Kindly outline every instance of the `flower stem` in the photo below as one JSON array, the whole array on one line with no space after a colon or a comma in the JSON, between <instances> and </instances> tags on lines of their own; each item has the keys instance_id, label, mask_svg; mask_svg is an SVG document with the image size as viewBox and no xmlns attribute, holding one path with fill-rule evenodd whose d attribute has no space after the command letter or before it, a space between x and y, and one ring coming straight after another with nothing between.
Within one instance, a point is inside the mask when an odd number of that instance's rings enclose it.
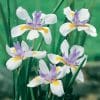
<instances>
[{"instance_id":1,"label":"flower stem","mask_svg":"<svg viewBox=\"0 0 100 100\"><path fill-rule=\"evenodd\" d=\"M10 16L11 18L10 13L10 0L7 0L7 5L8 17L8 22L7 20L8 24L8 36L9 34L8 39L9 39L8 42L11 46L12 43L10 31L11 26L10 21Z\"/></svg>"},{"instance_id":2,"label":"flower stem","mask_svg":"<svg viewBox=\"0 0 100 100\"><path fill-rule=\"evenodd\" d=\"M62 4L64 0L60 0L57 5L52 12L52 13L56 13L58 9L59 9Z\"/></svg>"},{"instance_id":3,"label":"flower stem","mask_svg":"<svg viewBox=\"0 0 100 100\"><path fill-rule=\"evenodd\" d=\"M44 39L42 38L36 50L39 50L42 44Z\"/></svg>"},{"instance_id":4,"label":"flower stem","mask_svg":"<svg viewBox=\"0 0 100 100\"><path fill-rule=\"evenodd\" d=\"M32 100L36 100L35 99L32 88L30 88L30 91Z\"/></svg>"}]
</instances>

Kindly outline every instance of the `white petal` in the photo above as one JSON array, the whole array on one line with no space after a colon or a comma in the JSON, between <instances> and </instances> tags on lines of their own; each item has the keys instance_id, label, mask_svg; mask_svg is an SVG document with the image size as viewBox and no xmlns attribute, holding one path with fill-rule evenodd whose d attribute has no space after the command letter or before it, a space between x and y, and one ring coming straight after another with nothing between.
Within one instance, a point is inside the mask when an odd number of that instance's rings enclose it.
<instances>
[{"instance_id":1,"label":"white petal","mask_svg":"<svg viewBox=\"0 0 100 100\"><path fill-rule=\"evenodd\" d=\"M85 21L89 20L90 14L88 10L89 9L83 9L85 8L81 9L82 10L78 11L78 16L80 21Z\"/></svg>"},{"instance_id":2,"label":"white petal","mask_svg":"<svg viewBox=\"0 0 100 100\"><path fill-rule=\"evenodd\" d=\"M36 77L27 84L27 87L36 87L42 84L43 84L43 79L39 76Z\"/></svg>"},{"instance_id":3,"label":"white petal","mask_svg":"<svg viewBox=\"0 0 100 100\"><path fill-rule=\"evenodd\" d=\"M31 30L28 34L27 39L29 40L33 40L39 37L39 34L37 30Z\"/></svg>"},{"instance_id":4,"label":"white petal","mask_svg":"<svg viewBox=\"0 0 100 100\"><path fill-rule=\"evenodd\" d=\"M25 51L29 51L29 47L27 43L24 41L22 41L21 44L22 50Z\"/></svg>"},{"instance_id":5,"label":"white petal","mask_svg":"<svg viewBox=\"0 0 100 100\"><path fill-rule=\"evenodd\" d=\"M57 80L53 82L50 84L51 91L53 94L58 96L59 97L63 96L64 94L63 85L61 81L62 80Z\"/></svg>"},{"instance_id":6,"label":"white petal","mask_svg":"<svg viewBox=\"0 0 100 100\"><path fill-rule=\"evenodd\" d=\"M10 71L14 70L20 66L22 62L22 59L16 57L14 58L10 58L6 63L7 69L12 70Z\"/></svg>"},{"instance_id":7,"label":"white petal","mask_svg":"<svg viewBox=\"0 0 100 100\"><path fill-rule=\"evenodd\" d=\"M84 76L82 71L80 70L76 78L77 81L84 82Z\"/></svg>"},{"instance_id":8,"label":"white petal","mask_svg":"<svg viewBox=\"0 0 100 100\"><path fill-rule=\"evenodd\" d=\"M33 51L33 57L37 58L38 59L44 58L46 55L46 51Z\"/></svg>"},{"instance_id":9,"label":"white petal","mask_svg":"<svg viewBox=\"0 0 100 100\"><path fill-rule=\"evenodd\" d=\"M54 54L48 54L48 57L50 61L54 64L57 64L61 62L64 62L64 60L61 56Z\"/></svg>"},{"instance_id":10,"label":"white petal","mask_svg":"<svg viewBox=\"0 0 100 100\"><path fill-rule=\"evenodd\" d=\"M24 58L22 59L30 58L28 57L33 57L33 51L26 51L24 55Z\"/></svg>"},{"instance_id":11,"label":"white petal","mask_svg":"<svg viewBox=\"0 0 100 100\"><path fill-rule=\"evenodd\" d=\"M45 62L43 61L45 60L40 60L39 63L39 67L41 72L47 74L49 73L49 70Z\"/></svg>"},{"instance_id":12,"label":"white petal","mask_svg":"<svg viewBox=\"0 0 100 100\"><path fill-rule=\"evenodd\" d=\"M67 58L68 56L69 45L67 40L64 40L62 43L60 48L63 55L64 54Z\"/></svg>"},{"instance_id":13,"label":"white petal","mask_svg":"<svg viewBox=\"0 0 100 100\"><path fill-rule=\"evenodd\" d=\"M43 23L48 24L55 24L57 21L57 16L54 14L47 14L44 19L45 22Z\"/></svg>"},{"instance_id":14,"label":"white petal","mask_svg":"<svg viewBox=\"0 0 100 100\"><path fill-rule=\"evenodd\" d=\"M24 8L20 7L18 7L16 11L16 14L20 19L25 20L28 22L32 22L32 21L28 13Z\"/></svg>"},{"instance_id":15,"label":"white petal","mask_svg":"<svg viewBox=\"0 0 100 100\"><path fill-rule=\"evenodd\" d=\"M23 24L16 26L11 29L11 36L13 37L22 36L20 35L24 34L25 31L29 30L29 29L26 24Z\"/></svg>"},{"instance_id":16,"label":"white petal","mask_svg":"<svg viewBox=\"0 0 100 100\"><path fill-rule=\"evenodd\" d=\"M70 55L73 55L74 52L79 54L76 55L77 57L78 58L84 54L84 48L81 46L77 45L73 45L71 49L70 50Z\"/></svg>"},{"instance_id":17,"label":"white petal","mask_svg":"<svg viewBox=\"0 0 100 100\"><path fill-rule=\"evenodd\" d=\"M50 29L47 27L43 27L39 29L39 32L41 32L43 36L44 40L46 43L47 44L51 44L52 38Z\"/></svg>"},{"instance_id":18,"label":"white petal","mask_svg":"<svg viewBox=\"0 0 100 100\"><path fill-rule=\"evenodd\" d=\"M85 58L86 60L84 62L83 67L85 67L87 60L87 55L82 56L84 57L79 58L76 62L80 64L77 65L81 65L81 64Z\"/></svg>"},{"instance_id":19,"label":"white petal","mask_svg":"<svg viewBox=\"0 0 100 100\"><path fill-rule=\"evenodd\" d=\"M89 35L93 37L96 37L97 35L96 29L93 25L87 24L85 25L89 26L85 29L85 32Z\"/></svg>"},{"instance_id":20,"label":"white petal","mask_svg":"<svg viewBox=\"0 0 100 100\"><path fill-rule=\"evenodd\" d=\"M74 17L75 12L70 9L70 7L66 7L65 9L64 7L64 13L68 19L68 20L72 22Z\"/></svg>"},{"instance_id":21,"label":"white petal","mask_svg":"<svg viewBox=\"0 0 100 100\"><path fill-rule=\"evenodd\" d=\"M12 47L10 48L7 44L6 46L6 50L9 55L13 57L14 55L15 57L16 51L14 47Z\"/></svg>"},{"instance_id":22,"label":"white petal","mask_svg":"<svg viewBox=\"0 0 100 100\"><path fill-rule=\"evenodd\" d=\"M57 73L57 79L61 79L62 78L67 74L71 71L70 70L69 66L63 65L65 66L60 67L56 67Z\"/></svg>"},{"instance_id":23,"label":"white petal","mask_svg":"<svg viewBox=\"0 0 100 100\"><path fill-rule=\"evenodd\" d=\"M76 28L74 24L72 23L63 23L65 24L61 25L60 29L60 33L64 36L65 36L75 29Z\"/></svg>"}]
</instances>

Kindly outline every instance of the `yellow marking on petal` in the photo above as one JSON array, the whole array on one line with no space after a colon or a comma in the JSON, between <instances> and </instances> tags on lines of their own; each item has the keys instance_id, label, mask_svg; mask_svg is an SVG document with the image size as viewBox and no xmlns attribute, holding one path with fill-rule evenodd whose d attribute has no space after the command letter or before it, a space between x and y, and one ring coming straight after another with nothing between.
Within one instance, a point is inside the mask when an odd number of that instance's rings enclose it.
<instances>
[{"instance_id":1,"label":"yellow marking on petal","mask_svg":"<svg viewBox=\"0 0 100 100\"><path fill-rule=\"evenodd\" d=\"M13 47L12 49L11 47L11 52L14 53L16 53L16 49Z\"/></svg>"},{"instance_id":2,"label":"yellow marking on petal","mask_svg":"<svg viewBox=\"0 0 100 100\"><path fill-rule=\"evenodd\" d=\"M47 34L48 33L48 29L43 27L37 29L39 30L42 31L40 30L45 31L43 32Z\"/></svg>"},{"instance_id":3,"label":"yellow marking on petal","mask_svg":"<svg viewBox=\"0 0 100 100\"><path fill-rule=\"evenodd\" d=\"M58 86L59 85L59 81L57 80L53 80L52 83L54 86Z\"/></svg>"},{"instance_id":4,"label":"yellow marking on petal","mask_svg":"<svg viewBox=\"0 0 100 100\"><path fill-rule=\"evenodd\" d=\"M69 13L72 15L70 16L74 16L75 13L73 11Z\"/></svg>"},{"instance_id":5,"label":"yellow marking on petal","mask_svg":"<svg viewBox=\"0 0 100 100\"><path fill-rule=\"evenodd\" d=\"M73 23L69 23L69 28L71 29L75 28L75 24Z\"/></svg>"},{"instance_id":6,"label":"yellow marking on petal","mask_svg":"<svg viewBox=\"0 0 100 100\"><path fill-rule=\"evenodd\" d=\"M56 57L56 61L59 61L65 64L66 64L66 62L62 57L58 56Z\"/></svg>"},{"instance_id":7,"label":"yellow marking on petal","mask_svg":"<svg viewBox=\"0 0 100 100\"><path fill-rule=\"evenodd\" d=\"M20 56L17 56L12 59L14 62L15 62L22 59Z\"/></svg>"},{"instance_id":8,"label":"yellow marking on petal","mask_svg":"<svg viewBox=\"0 0 100 100\"><path fill-rule=\"evenodd\" d=\"M40 77L38 76L36 77L35 78L35 79L37 82L40 81Z\"/></svg>"},{"instance_id":9,"label":"yellow marking on petal","mask_svg":"<svg viewBox=\"0 0 100 100\"><path fill-rule=\"evenodd\" d=\"M60 72L61 68L62 67L56 67L56 71L57 73Z\"/></svg>"},{"instance_id":10,"label":"yellow marking on petal","mask_svg":"<svg viewBox=\"0 0 100 100\"><path fill-rule=\"evenodd\" d=\"M33 27L28 25L22 25L24 26L20 26L21 31L22 30L29 29L33 29Z\"/></svg>"}]
</instances>

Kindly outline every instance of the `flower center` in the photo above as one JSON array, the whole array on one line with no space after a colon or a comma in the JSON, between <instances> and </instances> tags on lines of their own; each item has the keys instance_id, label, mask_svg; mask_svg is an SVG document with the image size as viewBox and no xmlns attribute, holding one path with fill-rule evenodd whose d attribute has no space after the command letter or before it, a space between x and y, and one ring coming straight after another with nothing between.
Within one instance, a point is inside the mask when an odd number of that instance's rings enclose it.
<instances>
[{"instance_id":1,"label":"flower center","mask_svg":"<svg viewBox=\"0 0 100 100\"><path fill-rule=\"evenodd\" d=\"M81 26L86 27L86 25L85 24L89 21L87 20L80 21L79 16L79 12L77 10L74 15L73 22L76 26Z\"/></svg>"},{"instance_id":2,"label":"flower center","mask_svg":"<svg viewBox=\"0 0 100 100\"><path fill-rule=\"evenodd\" d=\"M26 23L30 26L34 28L32 29L36 29L42 27L43 25L41 17L42 14L39 10L38 12L34 12L33 19L33 21L29 23Z\"/></svg>"}]
</instances>

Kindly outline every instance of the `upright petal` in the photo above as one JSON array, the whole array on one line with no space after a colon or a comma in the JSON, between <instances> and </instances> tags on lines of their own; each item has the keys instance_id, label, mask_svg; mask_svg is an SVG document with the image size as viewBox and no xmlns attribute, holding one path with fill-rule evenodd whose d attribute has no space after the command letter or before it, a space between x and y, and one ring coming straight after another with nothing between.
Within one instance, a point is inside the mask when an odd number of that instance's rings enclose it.
<instances>
[{"instance_id":1,"label":"upright petal","mask_svg":"<svg viewBox=\"0 0 100 100\"><path fill-rule=\"evenodd\" d=\"M17 37L23 35L21 34L25 34L23 33L31 28L32 27L30 27L25 24L21 24L21 25L16 26L11 29L11 36L13 37Z\"/></svg>"},{"instance_id":2,"label":"upright petal","mask_svg":"<svg viewBox=\"0 0 100 100\"><path fill-rule=\"evenodd\" d=\"M44 40L46 43L47 44L51 44L52 38L50 29L47 27L43 27L39 29L39 33L40 31L43 36Z\"/></svg>"},{"instance_id":3,"label":"upright petal","mask_svg":"<svg viewBox=\"0 0 100 100\"><path fill-rule=\"evenodd\" d=\"M27 84L27 87L36 87L42 84L43 84L43 79L39 76L36 77Z\"/></svg>"},{"instance_id":4,"label":"upright petal","mask_svg":"<svg viewBox=\"0 0 100 100\"><path fill-rule=\"evenodd\" d=\"M63 96L64 94L63 85L61 81L62 80L57 80L53 81L50 85L51 91L53 94L58 96L59 97Z\"/></svg>"},{"instance_id":5,"label":"upright petal","mask_svg":"<svg viewBox=\"0 0 100 100\"><path fill-rule=\"evenodd\" d=\"M16 11L16 15L19 16L17 17L28 22L32 22L32 21L28 13L24 8L20 7L18 7Z\"/></svg>"},{"instance_id":6,"label":"upright petal","mask_svg":"<svg viewBox=\"0 0 100 100\"><path fill-rule=\"evenodd\" d=\"M78 12L78 17L81 22L84 21L85 21L89 20L90 14L88 10L89 9L85 9L83 8L79 11Z\"/></svg>"},{"instance_id":7,"label":"upright petal","mask_svg":"<svg viewBox=\"0 0 100 100\"><path fill-rule=\"evenodd\" d=\"M87 60L87 55L82 56L84 57L79 58L76 62L79 66L83 61L85 58L84 64L83 62L83 67L85 67Z\"/></svg>"},{"instance_id":8,"label":"upright petal","mask_svg":"<svg viewBox=\"0 0 100 100\"><path fill-rule=\"evenodd\" d=\"M44 58L46 55L46 51L33 51L33 57L37 58L38 59Z\"/></svg>"},{"instance_id":9,"label":"upright petal","mask_svg":"<svg viewBox=\"0 0 100 100\"><path fill-rule=\"evenodd\" d=\"M69 45L67 40L64 40L62 43L60 48L63 55L66 55L64 56L68 57L68 51L69 53L68 49L69 51Z\"/></svg>"},{"instance_id":10,"label":"upright petal","mask_svg":"<svg viewBox=\"0 0 100 100\"><path fill-rule=\"evenodd\" d=\"M55 24L57 21L57 16L54 14L47 14L44 19L45 22L43 23L48 24Z\"/></svg>"},{"instance_id":11,"label":"upright petal","mask_svg":"<svg viewBox=\"0 0 100 100\"><path fill-rule=\"evenodd\" d=\"M24 41L21 42L21 47L23 51L29 51L29 47L28 44Z\"/></svg>"},{"instance_id":12,"label":"upright petal","mask_svg":"<svg viewBox=\"0 0 100 100\"><path fill-rule=\"evenodd\" d=\"M70 56L71 58L69 59L77 59L83 55L84 53L84 48L83 47L78 45L76 45L72 46L72 48L70 50Z\"/></svg>"},{"instance_id":13,"label":"upright petal","mask_svg":"<svg viewBox=\"0 0 100 100\"><path fill-rule=\"evenodd\" d=\"M39 63L39 67L41 72L45 74L48 74L49 72L49 70L45 62L43 61L45 60L40 60Z\"/></svg>"},{"instance_id":14,"label":"upright petal","mask_svg":"<svg viewBox=\"0 0 100 100\"><path fill-rule=\"evenodd\" d=\"M69 34L71 31L75 30L76 26L72 23L63 23L65 24L61 25L60 30L59 29L60 33L64 36L68 36L66 35Z\"/></svg>"},{"instance_id":15,"label":"upright petal","mask_svg":"<svg viewBox=\"0 0 100 100\"><path fill-rule=\"evenodd\" d=\"M60 56L55 54L48 54L48 57L50 61L54 64L57 64L61 62L61 63L65 63L63 57Z\"/></svg>"},{"instance_id":16,"label":"upright petal","mask_svg":"<svg viewBox=\"0 0 100 100\"><path fill-rule=\"evenodd\" d=\"M27 39L29 40L33 40L39 37L39 34L37 30L31 30L28 34Z\"/></svg>"},{"instance_id":17,"label":"upright petal","mask_svg":"<svg viewBox=\"0 0 100 100\"><path fill-rule=\"evenodd\" d=\"M68 20L72 22L74 17L75 12L70 9L70 7L66 7L65 9L64 7L64 13L68 19Z\"/></svg>"},{"instance_id":18,"label":"upright petal","mask_svg":"<svg viewBox=\"0 0 100 100\"><path fill-rule=\"evenodd\" d=\"M89 27L85 28L85 32L89 35L93 37L96 37L97 35L96 29L93 25L87 24L85 24Z\"/></svg>"},{"instance_id":19,"label":"upright petal","mask_svg":"<svg viewBox=\"0 0 100 100\"><path fill-rule=\"evenodd\" d=\"M12 71L16 69L21 65L22 61L23 60L18 57L13 57L15 58L10 58L6 63L7 69L11 70Z\"/></svg>"}]
</instances>

